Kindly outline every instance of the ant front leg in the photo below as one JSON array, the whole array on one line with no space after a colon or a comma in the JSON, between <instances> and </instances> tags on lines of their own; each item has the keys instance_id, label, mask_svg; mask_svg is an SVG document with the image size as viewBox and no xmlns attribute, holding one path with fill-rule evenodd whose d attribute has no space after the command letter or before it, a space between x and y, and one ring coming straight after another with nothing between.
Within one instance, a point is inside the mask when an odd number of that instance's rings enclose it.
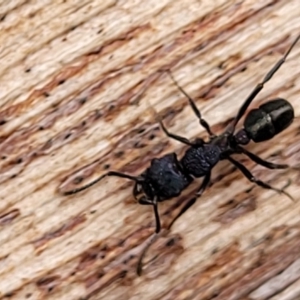
<instances>
[{"instance_id":1,"label":"ant front leg","mask_svg":"<svg viewBox=\"0 0 300 300\"><path fill-rule=\"evenodd\" d=\"M212 132L208 123L208 122L203 119L201 113L197 107L194 101L185 91L178 83L175 79L170 71L168 71L169 74L173 82L176 86L181 92L188 100L191 107L194 113L198 119L201 126L206 130L209 135L210 138L212 138L215 136Z\"/></svg>"},{"instance_id":2,"label":"ant front leg","mask_svg":"<svg viewBox=\"0 0 300 300\"><path fill-rule=\"evenodd\" d=\"M114 171L109 171L93 181L82 187L76 188L72 190L64 192L62 193L65 195L69 195L77 193L86 189L87 189L100 181L106 177L110 176L114 176L128 179L137 182L141 181L141 178L139 177L132 176L128 174L123 173Z\"/></svg>"},{"instance_id":3,"label":"ant front leg","mask_svg":"<svg viewBox=\"0 0 300 300\"><path fill-rule=\"evenodd\" d=\"M235 167L239 169L248 180L255 183L257 185L261 187L266 189L270 189L276 191L276 192L281 194L282 193L285 195L293 201L294 201L293 197L291 195L284 191L284 187L283 189L279 189L275 188L264 182L254 177L254 176L245 166L229 156L227 158Z\"/></svg>"}]
</instances>

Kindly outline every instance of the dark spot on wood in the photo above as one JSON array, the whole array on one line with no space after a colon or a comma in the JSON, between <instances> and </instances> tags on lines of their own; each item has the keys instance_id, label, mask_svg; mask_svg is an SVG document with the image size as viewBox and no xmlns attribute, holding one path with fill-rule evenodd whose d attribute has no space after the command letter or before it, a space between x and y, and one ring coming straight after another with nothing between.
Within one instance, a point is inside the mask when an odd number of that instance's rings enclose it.
<instances>
[{"instance_id":1,"label":"dark spot on wood","mask_svg":"<svg viewBox=\"0 0 300 300\"><path fill-rule=\"evenodd\" d=\"M45 97L49 97L50 95L48 92L44 91L43 94Z\"/></svg>"},{"instance_id":2,"label":"dark spot on wood","mask_svg":"<svg viewBox=\"0 0 300 300\"><path fill-rule=\"evenodd\" d=\"M172 238L168 241L167 240L166 246L169 247L176 245L175 244L175 240L176 239Z\"/></svg>"},{"instance_id":3,"label":"dark spot on wood","mask_svg":"<svg viewBox=\"0 0 300 300\"><path fill-rule=\"evenodd\" d=\"M42 150L49 150L47 149L51 148L53 142L52 139L49 139L44 145L41 149Z\"/></svg>"},{"instance_id":4,"label":"dark spot on wood","mask_svg":"<svg viewBox=\"0 0 300 300\"><path fill-rule=\"evenodd\" d=\"M141 128L137 130L137 134L143 134L141 133L145 132L145 128Z\"/></svg>"},{"instance_id":5,"label":"dark spot on wood","mask_svg":"<svg viewBox=\"0 0 300 300\"><path fill-rule=\"evenodd\" d=\"M15 162L17 164L19 164L23 162L23 159L22 158L18 158Z\"/></svg>"},{"instance_id":6,"label":"dark spot on wood","mask_svg":"<svg viewBox=\"0 0 300 300\"><path fill-rule=\"evenodd\" d=\"M103 166L104 167L102 168L106 170L110 168L110 164L106 164Z\"/></svg>"},{"instance_id":7,"label":"dark spot on wood","mask_svg":"<svg viewBox=\"0 0 300 300\"><path fill-rule=\"evenodd\" d=\"M134 148L139 149L144 148L146 145L141 141L136 141L133 146Z\"/></svg>"},{"instance_id":8,"label":"dark spot on wood","mask_svg":"<svg viewBox=\"0 0 300 300\"><path fill-rule=\"evenodd\" d=\"M59 85L61 85L65 83L65 79L63 79L59 81L58 84Z\"/></svg>"},{"instance_id":9,"label":"dark spot on wood","mask_svg":"<svg viewBox=\"0 0 300 300\"><path fill-rule=\"evenodd\" d=\"M82 98L81 97L78 101L79 103L83 105L84 104L86 103L88 98L86 97Z\"/></svg>"},{"instance_id":10,"label":"dark spot on wood","mask_svg":"<svg viewBox=\"0 0 300 300\"><path fill-rule=\"evenodd\" d=\"M25 73L27 73L31 72L31 68L27 68L25 71Z\"/></svg>"},{"instance_id":11,"label":"dark spot on wood","mask_svg":"<svg viewBox=\"0 0 300 300\"><path fill-rule=\"evenodd\" d=\"M217 67L222 70L226 68L226 62L224 61L220 63L219 64Z\"/></svg>"},{"instance_id":12,"label":"dark spot on wood","mask_svg":"<svg viewBox=\"0 0 300 300\"><path fill-rule=\"evenodd\" d=\"M106 248L105 250L101 249L102 248L98 246L94 246L85 252L83 254L78 265L77 270L83 270L88 268L92 265L99 259L104 259L106 256Z\"/></svg>"},{"instance_id":13,"label":"dark spot on wood","mask_svg":"<svg viewBox=\"0 0 300 300\"><path fill-rule=\"evenodd\" d=\"M10 297L14 296L15 293L13 292L9 292L5 294L4 297L7 298L12 298Z\"/></svg>"},{"instance_id":14,"label":"dark spot on wood","mask_svg":"<svg viewBox=\"0 0 300 300\"><path fill-rule=\"evenodd\" d=\"M5 14L0 17L0 22L3 22L5 19L7 15Z\"/></svg>"},{"instance_id":15,"label":"dark spot on wood","mask_svg":"<svg viewBox=\"0 0 300 300\"><path fill-rule=\"evenodd\" d=\"M44 291L48 293L52 291L53 291L53 289L59 285L60 281L60 276L56 276L58 275L54 276L46 277L39 279L36 283L37 287Z\"/></svg>"},{"instance_id":16,"label":"dark spot on wood","mask_svg":"<svg viewBox=\"0 0 300 300\"><path fill-rule=\"evenodd\" d=\"M84 179L84 177L80 176L78 176L73 179L73 184L77 184L81 183Z\"/></svg>"},{"instance_id":17,"label":"dark spot on wood","mask_svg":"<svg viewBox=\"0 0 300 300\"><path fill-rule=\"evenodd\" d=\"M108 108L108 111L112 111L115 107L115 104L110 104Z\"/></svg>"},{"instance_id":18,"label":"dark spot on wood","mask_svg":"<svg viewBox=\"0 0 300 300\"><path fill-rule=\"evenodd\" d=\"M86 219L85 215L78 215L80 216L76 216L70 219L63 225L59 228L51 232L49 232L45 233L42 237L37 239L33 241L32 242L36 248L38 248L42 246L51 240L59 237L63 235L67 232L72 230L80 224L86 221Z\"/></svg>"},{"instance_id":19,"label":"dark spot on wood","mask_svg":"<svg viewBox=\"0 0 300 300\"><path fill-rule=\"evenodd\" d=\"M220 250L218 248L214 248L211 252L211 254L215 254Z\"/></svg>"},{"instance_id":20,"label":"dark spot on wood","mask_svg":"<svg viewBox=\"0 0 300 300\"><path fill-rule=\"evenodd\" d=\"M103 32L103 29L99 29L97 32L97 34L99 34Z\"/></svg>"},{"instance_id":21,"label":"dark spot on wood","mask_svg":"<svg viewBox=\"0 0 300 300\"><path fill-rule=\"evenodd\" d=\"M124 278L127 274L127 270L122 270L120 273L119 278Z\"/></svg>"},{"instance_id":22,"label":"dark spot on wood","mask_svg":"<svg viewBox=\"0 0 300 300\"><path fill-rule=\"evenodd\" d=\"M220 293L220 291L214 291L212 295L212 298L216 298ZM225 275L224 273L223 275Z\"/></svg>"},{"instance_id":23,"label":"dark spot on wood","mask_svg":"<svg viewBox=\"0 0 300 300\"><path fill-rule=\"evenodd\" d=\"M7 122L7 121L3 119L1 120L0 121L0 126L6 124Z\"/></svg>"},{"instance_id":24,"label":"dark spot on wood","mask_svg":"<svg viewBox=\"0 0 300 300\"><path fill-rule=\"evenodd\" d=\"M65 140L69 138L72 134L71 133L67 133L64 138Z\"/></svg>"},{"instance_id":25,"label":"dark spot on wood","mask_svg":"<svg viewBox=\"0 0 300 300\"><path fill-rule=\"evenodd\" d=\"M20 216L20 210L18 209L14 209L4 214L0 215L0 225L5 225L9 224L15 219L19 216Z\"/></svg>"},{"instance_id":26,"label":"dark spot on wood","mask_svg":"<svg viewBox=\"0 0 300 300\"><path fill-rule=\"evenodd\" d=\"M149 140L153 140L156 136L153 132L152 134L150 134L148 138Z\"/></svg>"},{"instance_id":27,"label":"dark spot on wood","mask_svg":"<svg viewBox=\"0 0 300 300\"><path fill-rule=\"evenodd\" d=\"M118 158L122 157L124 155L124 151L118 151L115 153L115 157Z\"/></svg>"},{"instance_id":28,"label":"dark spot on wood","mask_svg":"<svg viewBox=\"0 0 300 300\"><path fill-rule=\"evenodd\" d=\"M86 121L82 121L81 125L84 126L86 125Z\"/></svg>"},{"instance_id":29,"label":"dark spot on wood","mask_svg":"<svg viewBox=\"0 0 300 300\"><path fill-rule=\"evenodd\" d=\"M225 210L213 219L213 220L219 222L223 224L225 224L229 223L242 216L256 209L256 202L254 198L255 197L250 195L246 193L242 196L249 195L246 198L239 201L236 201L232 199L220 208L222 211L222 207Z\"/></svg>"}]
</instances>

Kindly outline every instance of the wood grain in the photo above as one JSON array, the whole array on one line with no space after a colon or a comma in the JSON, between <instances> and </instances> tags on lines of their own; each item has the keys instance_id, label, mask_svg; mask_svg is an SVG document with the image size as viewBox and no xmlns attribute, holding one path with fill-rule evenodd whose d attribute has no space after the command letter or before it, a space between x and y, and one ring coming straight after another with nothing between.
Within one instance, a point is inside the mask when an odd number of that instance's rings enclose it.
<instances>
[{"instance_id":1,"label":"wood grain","mask_svg":"<svg viewBox=\"0 0 300 300\"><path fill-rule=\"evenodd\" d=\"M195 100L200 110L215 132L220 133L232 119L245 98L286 50L300 31L300 8L298 0L235 1L231 0L174 1L94 0L43 1L3 0L0 5L0 100L0 151L1 155L0 188L0 299L171 299L252 299L292 300L300 298L300 204L274 192L255 187L225 161L214 169L211 186L192 208L175 223L170 232L165 231L146 255L143 277L135 275L136 262L145 242L155 228L151 207L136 205L131 194L132 183L118 178L108 178L84 192L64 197L61 192L89 182L109 169L138 174L148 166L152 158L174 151L180 156L186 148L163 134L155 120L152 107L160 114L169 130L189 138L206 137L184 97L164 71L170 69L180 84ZM266 159L293 165L299 164L300 64L300 42L293 50L286 62L253 103L252 108L271 98L279 96L288 99L295 109L296 120L287 130L269 142L249 145L248 149ZM292 182L287 191L299 201L299 170L272 171L256 166L244 157L237 157L258 177L280 188L291 178ZM161 204L159 209L165 227L200 185L201 179L178 198Z\"/></svg>"}]
</instances>

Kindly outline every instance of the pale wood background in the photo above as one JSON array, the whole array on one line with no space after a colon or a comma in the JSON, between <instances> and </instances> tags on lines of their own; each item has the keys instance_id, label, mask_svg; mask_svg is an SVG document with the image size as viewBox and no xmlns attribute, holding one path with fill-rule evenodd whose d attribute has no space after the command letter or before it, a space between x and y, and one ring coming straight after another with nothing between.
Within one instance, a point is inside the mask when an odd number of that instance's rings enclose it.
<instances>
[{"instance_id":1,"label":"pale wood background","mask_svg":"<svg viewBox=\"0 0 300 300\"><path fill-rule=\"evenodd\" d=\"M294 203L284 196L255 187L225 161L214 169L212 185L190 210L175 223L170 232L161 237L148 253L143 276L138 278L135 273L136 261L143 243L153 230L152 208L135 204L131 195L132 182L110 177L87 191L71 196L63 196L58 192L71 188L74 177L84 175L84 185L108 168L137 174L147 167L150 159L175 150L180 156L186 147L166 138L160 130L149 107L153 106L162 116L170 131L192 138L205 135L184 98L166 75L157 71L169 68L185 90L193 96L202 113L216 132L221 132L254 86L280 57L300 31L300 1L252 0L239 1L227 0L146 1L124 0L88 0L46 1L2 0L0 6L0 75L1 123L0 220L0 299L252 299L288 300L300 298L300 203ZM252 107L270 98L279 96L289 99L295 109L296 119L292 126L273 140L260 144L251 144L246 148L266 159L294 164L299 162L300 64L300 42L294 49L286 63L255 101ZM262 179L280 188L290 178L293 182L287 191L299 200L299 173L295 171L271 171L260 168L241 156L241 161ZM164 225L168 224L179 208L198 187L201 180L179 198L159 205Z\"/></svg>"}]
</instances>

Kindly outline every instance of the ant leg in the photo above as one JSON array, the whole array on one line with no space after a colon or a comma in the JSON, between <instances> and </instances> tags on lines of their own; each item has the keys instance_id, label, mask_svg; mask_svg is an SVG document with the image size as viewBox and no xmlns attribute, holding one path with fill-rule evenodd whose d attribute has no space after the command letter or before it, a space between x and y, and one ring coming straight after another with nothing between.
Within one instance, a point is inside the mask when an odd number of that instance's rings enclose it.
<instances>
[{"instance_id":1,"label":"ant leg","mask_svg":"<svg viewBox=\"0 0 300 300\"><path fill-rule=\"evenodd\" d=\"M140 276L142 272L142 262L144 257L146 253L150 247L157 239L161 230L161 224L159 215L158 211L157 202L157 197L154 197L153 201L145 198L141 198L139 202L140 204L145 205L151 205L153 206L156 223L156 227L155 231L151 236L147 242L141 254L137 263L137 272L138 276Z\"/></svg>"},{"instance_id":2,"label":"ant leg","mask_svg":"<svg viewBox=\"0 0 300 300\"><path fill-rule=\"evenodd\" d=\"M234 133L235 129L236 126L238 122L244 114L250 104L263 88L265 83L269 81L282 65L285 61L287 57L300 38L300 35L298 35L290 47L280 60L276 62L274 66L271 69L265 76L262 82L257 85L246 99L240 108L232 124L229 125L226 131L227 133L232 134Z\"/></svg>"},{"instance_id":3,"label":"ant leg","mask_svg":"<svg viewBox=\"0 0 300 300\"><path fill-rule=\"evenodd\" d=\"M148 199L144 197L142 197L138 202L139 204L144 205L152 205L153 207L155 219L156 225L155 233L159 233L161 229L161 224L159 214L158 212L157 197L153 197L155 198L152 200Z\"/></svg>"},{"instance_id":4,"label":"ant leg","mask_svg":"<svg viewBox=\"0 0 300 300\"><path fill-rule=\"evenodd\" d=\"M199 189L198 190L196 194L196 197L194 197L187 202L182 208L178 214L177 214L168 227L168 229L170 229L178 218L184 213L196 202L197 198L201 196L207 187L210 181L211 173L209 172L204 178Z\"/></svg>"},{"instance_id":5,"label":"ant leg","mask_svg":"<svg viewBox=\"0 0 300 300\"><path fill-rule=\"evenodd\" d=\"M241 147L238 147L239 152L240 151L247 156L253 161L258 164L270 169L286 169L290 167L289 165L285 164L278 164L274 163L264 160L258 156Z\"/></svg>"},{"instance_id":6,"label":"ant leg","mask_svg":"<svg viewBox=\"0 0 300 300\"><path fill-rule=\"evenodd\" d=\"M153 107L149 104L149 106L153 112L154 115L157 122L160 124L161 128L166 135L170 138L174 139L182 143L186 144L190 146L193 146L194 144L186 138L169 132L165 126L164 125L160 116Z\"/></svg>"},{"instance_id":7,"label":"ant leg","mask_svg":"<svg viewBox=\"0 0 300 300\"><path fill-rule=\"evenodd\" d=\"M136 271L138 276L141 276L142 272L142 262L145 255L152 244L156 241L159 236L159 234L155 232L150 236L148 241L147 242L140 255L138 260L137 265Z\"/></svg>"},{"instance_id":8,"label":"ant leg","mask_svg":"<svg viewBox=\"0 0 300 300\"><path fill-rule=\"evenodd\" d=\"M284 191L284 187L283 189L279 189L275 188L264 182L254 177L253 175L245 166L234 159L232 157L228 156L227 158L235 167L239 169L248 180L255 183L257 185L261 187L266 189L270 189L275 191L281 194L282 193L292 200L293 201L294 201L293 197L291 195Z\"/></svg>"},{"instance_id":9,"label":"ant leg","mask_svg":"<svg viewBox=\"0 0 300 300\"><path fill-rule=\"evenodd\" d=\"M176 86L186 98L187 98L192 109L198 119L200 124L207 132L211 138L215 136L212 132L209 125L207 121L206 121L202 118L201 113L197 107L194 101L184 90L178 83L175 79L170 71L168 71L169 74L173 82Z\"/></svg>"},{"instance_id":10,"label":"ant leg","mask_svg":"<svg viewBox=\"0 0 300 300\"><path fill-rule=\"evenodd\" d=\"M159 118L158 121L159 122L161 127L163 131L168 137L176 140L182 143L186 144L190 146L192 146L195 144L187 139L188 138L182 137L180 136L169 132L166 128L163 123Z\"/></svg>"},{"instance_id":11,"label":"ant leg","mask_svg":"<svg viewBox=\"0 0 300 300\"><path fill-rule=\"evenodd\" d=\"M69 195L77 193L86 189L92 186L103 179L104 178L108 176L114 176L124 178L135 181L140 181L140 178L123 173L114 171L109 171L93 181L82 187L76 188L72 190L64 192L62 193L65 195Z\"/></svg>"}]
</instances>

